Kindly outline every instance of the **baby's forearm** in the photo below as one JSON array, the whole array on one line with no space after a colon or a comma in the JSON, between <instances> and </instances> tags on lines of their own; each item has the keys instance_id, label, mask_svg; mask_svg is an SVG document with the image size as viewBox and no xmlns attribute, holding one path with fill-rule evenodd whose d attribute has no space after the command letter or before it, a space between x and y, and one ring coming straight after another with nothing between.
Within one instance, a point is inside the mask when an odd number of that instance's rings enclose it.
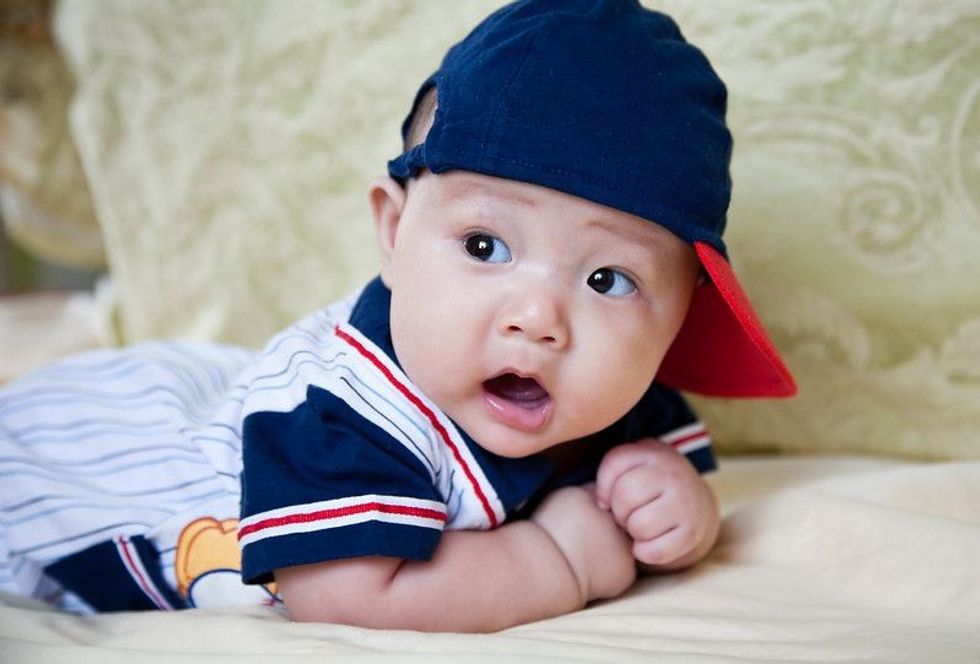
<instances>
[{"instance_id":1,"label":"baby's forearm","mask_svg":"<svg viewBox=\"0 0 980 664\"><path fill-rule=\"evenodd\" d=\"M431 562L413 562L379 557L338 561L278 570L279 589L292 616L298 620L342 623L368 627L441 631L488 632L573 611L584 606L586 600L575 572L548 533L530 520L509 524L492 531L453 531L445 533Z\"/></svg>"}]
</instances>

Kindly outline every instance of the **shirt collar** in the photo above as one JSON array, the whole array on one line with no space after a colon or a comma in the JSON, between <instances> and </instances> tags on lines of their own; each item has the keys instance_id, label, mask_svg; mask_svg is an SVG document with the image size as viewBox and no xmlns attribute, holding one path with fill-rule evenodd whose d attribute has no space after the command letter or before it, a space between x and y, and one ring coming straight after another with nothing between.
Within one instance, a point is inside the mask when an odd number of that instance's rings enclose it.
<instances>
[{"instance_id":1,"label":"shirt collar","mask_svg":"<svg viewBox=\"0 0 980 664\"><path fill-rule=\"evenodd\" d=\"M519 508L541 490L556 471L555 465L539 454L517 459L504 457L491 453L480 446L454 422L455 426L497 493L505 509L509 513ZM390 321L391 292L379 276L365 286L352 311L348 323L357 329L402 369L395 353L391 336Z\"/></svg>"}]
</instances>

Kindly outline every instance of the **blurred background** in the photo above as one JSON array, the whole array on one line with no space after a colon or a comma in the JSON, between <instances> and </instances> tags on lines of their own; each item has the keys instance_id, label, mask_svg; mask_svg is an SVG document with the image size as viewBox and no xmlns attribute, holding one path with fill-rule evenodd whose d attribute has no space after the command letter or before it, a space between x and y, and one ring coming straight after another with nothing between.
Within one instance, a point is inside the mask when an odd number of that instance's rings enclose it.
<instances>
[{"instance_id":1,"label":"blurred background","mask_svg":"<svg viewBox=\"0 0 980 664\"><path fill-rule=\"evenodd\" d=\"M69 191L85 191L76 155L68 138L66 115L72 88L66 65L54 45L50 29L53 7L51 0L1 0L0 5L0 295L20 294L40 290L91 289L104 263L88 196L81 196L85 203L70 203ZM60 261L53 262L42 257L52 235L57 233L78 234L83 227L89 228L88 236L51 254ZM33 242L23 230L31 222L46 229ZM83 215L85 222L69 221L76 214Z\"/></svg>"},{"instance_id":2,"label":"blurred background","mask_svg":"<svg viewBox=\"0 0 980 664\"><path fill-rule=\"evenodd\" d=\"M88 289L93 288L100 271L86 268L75 268L51 263L29 253L11 241L4 231L0 236L0 296L7 296L39 291ZM5 223L0 210L0 229Z\"/></svg>"}]
</instances>

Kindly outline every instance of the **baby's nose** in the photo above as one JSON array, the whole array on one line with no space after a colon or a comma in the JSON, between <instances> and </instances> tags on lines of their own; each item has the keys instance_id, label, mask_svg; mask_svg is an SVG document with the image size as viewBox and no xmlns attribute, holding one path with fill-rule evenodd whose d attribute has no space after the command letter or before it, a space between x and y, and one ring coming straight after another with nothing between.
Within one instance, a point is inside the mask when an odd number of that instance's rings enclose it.
<instances>
[{"instance_id":1,"label":"baby's nose","mask_svg":"<svg viewBox=\"0 0 980 664\"><path fill-rule=\"evenodd\" d=\"M498 328L504 336L521 335L529 341L544 344L556 349L564 348L569 341L570 333L564 304L558 296L544 292L525 293L511 301L502 311L498 321Z\"/></svg>"}]
</instances>

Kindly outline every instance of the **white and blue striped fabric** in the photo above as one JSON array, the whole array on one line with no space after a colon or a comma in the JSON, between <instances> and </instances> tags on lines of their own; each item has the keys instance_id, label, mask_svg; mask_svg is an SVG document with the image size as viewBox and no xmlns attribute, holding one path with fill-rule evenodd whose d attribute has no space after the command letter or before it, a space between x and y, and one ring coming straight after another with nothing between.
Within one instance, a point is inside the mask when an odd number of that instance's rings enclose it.
<instances>
[{"instance_id":1,"label":"white and blue striped fabric","mask_svg":"<svg viewBox=\"0 0 980 664\"><path fill-rule=\"evenodd\" d=\"M226 503L237 513L241 459L240 437L234 417L222 417L222 411L233 411L246 386L234 383L255 354L239 348L215 344L145 343L127 349L88 352L38 371L0 390L0 590L30 595L41 580L43 567L62 557L117 536L143 535L165 522L206 505Z\"/></svg>"}]
</instances>

